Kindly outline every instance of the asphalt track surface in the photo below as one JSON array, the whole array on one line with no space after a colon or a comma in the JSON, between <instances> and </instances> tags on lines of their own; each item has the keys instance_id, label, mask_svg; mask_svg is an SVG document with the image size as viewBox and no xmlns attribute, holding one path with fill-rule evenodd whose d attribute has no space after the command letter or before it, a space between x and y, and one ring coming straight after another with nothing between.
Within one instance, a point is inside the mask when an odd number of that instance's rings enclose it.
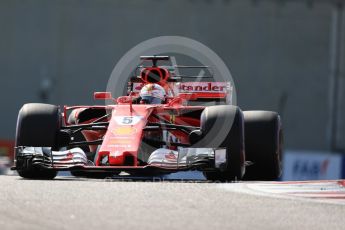
<instances>
[{"instance_id":1,"label":"asphalt track surface","mask_svg":"<svg viewBox=\"0 0 345 230\"><path fill-rule=\"evenodd\" d=\"M345 205L341 202L328 203L321 201L264 196L252 193L241 192L239 188L247 183L230 183L226 184L210 183L203 181L189 181L183 182L171 181L159 182L159 180L135 181L80 179L72 177L58 177L54 181L32 180L24 180L17 176L0 176L0 230L15 229L110 229L240 229L314 229L345 229Z\"/></svg>"}]
</instances>

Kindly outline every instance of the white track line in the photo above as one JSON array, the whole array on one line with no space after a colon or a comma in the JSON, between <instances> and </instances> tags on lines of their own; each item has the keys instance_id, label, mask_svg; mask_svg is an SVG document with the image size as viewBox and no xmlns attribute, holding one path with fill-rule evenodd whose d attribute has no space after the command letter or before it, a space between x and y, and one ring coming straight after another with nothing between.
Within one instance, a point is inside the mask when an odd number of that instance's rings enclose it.
<instances>
[{"instance_id":1,"label":"white track line","mask_svg":"<svg viewBox=\"0 0 345 230\"><path fill-rule=\"evenodd\" d=\"M279 198L316 202L336 204L345 205L345 181L298 181L296 182L244 182L228 184L220 184L219 187L226 190L236 192L270 197Z\"/></svg>"}]
</instances>

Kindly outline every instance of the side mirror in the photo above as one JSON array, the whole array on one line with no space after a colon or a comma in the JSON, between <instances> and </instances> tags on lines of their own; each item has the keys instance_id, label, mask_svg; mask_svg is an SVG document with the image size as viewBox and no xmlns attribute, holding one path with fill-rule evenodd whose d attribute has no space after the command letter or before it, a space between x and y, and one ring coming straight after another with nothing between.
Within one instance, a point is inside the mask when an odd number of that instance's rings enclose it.
<instances>
[{"instance_id":1,"label":"side mirror","mask_svg":"<svg viewBox=\"0 0 345 230\"><path fill-rule=\"evenodd\" d=\"M111 93L112 92L94 92L94 99L97 100L109 100L113 99Z\"/></svg>"}]
</instances>

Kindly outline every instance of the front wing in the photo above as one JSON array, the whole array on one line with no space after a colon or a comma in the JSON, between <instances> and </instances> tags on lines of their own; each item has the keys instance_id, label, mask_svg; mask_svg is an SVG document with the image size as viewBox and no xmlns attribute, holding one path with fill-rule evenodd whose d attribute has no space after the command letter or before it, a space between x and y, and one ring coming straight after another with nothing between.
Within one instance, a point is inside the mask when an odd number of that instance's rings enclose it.
<instances>
[{"instance_id":1,"label":"front wing","mask_svg":"<svg viewBox=\"0 0 345 230\"><path fill-rule=\"evenodd\" d=\"M88 160L84 151L80 148L73 148L68 150L58 151L52 151L51 148L45 147L16 147L16 161L20 161L24 162L23 166L24 168L30 165L37 167L59 171L75 171L102 172L119 172L123 171L128 172L141 172L160 171L165 173L191 170L212 171L218 168L222 169L226 163L226 153L225 149L197 148L183 148L177 151L166 149L158 149L152 153L148 160L147 165L143 166L95 166L93 162ZM11 169L20 169L15 166Z\"/></svg>"}]
</instances>

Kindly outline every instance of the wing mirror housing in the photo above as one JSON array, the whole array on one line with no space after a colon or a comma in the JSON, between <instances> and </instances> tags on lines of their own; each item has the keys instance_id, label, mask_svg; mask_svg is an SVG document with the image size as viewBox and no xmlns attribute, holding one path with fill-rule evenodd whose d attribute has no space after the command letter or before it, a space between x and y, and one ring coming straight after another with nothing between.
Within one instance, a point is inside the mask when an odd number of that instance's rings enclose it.
<instances>
[{"instance_id":1,"label":"wing mirror housing","mask_svg":"<svg viewBox=\"0 0 345 230\"><path fill-rule=\"evenodd\" d=\"M94 92L94 99L97 100L112 100L113 98L111 92Z\"/></svg>"}]
</instances>

